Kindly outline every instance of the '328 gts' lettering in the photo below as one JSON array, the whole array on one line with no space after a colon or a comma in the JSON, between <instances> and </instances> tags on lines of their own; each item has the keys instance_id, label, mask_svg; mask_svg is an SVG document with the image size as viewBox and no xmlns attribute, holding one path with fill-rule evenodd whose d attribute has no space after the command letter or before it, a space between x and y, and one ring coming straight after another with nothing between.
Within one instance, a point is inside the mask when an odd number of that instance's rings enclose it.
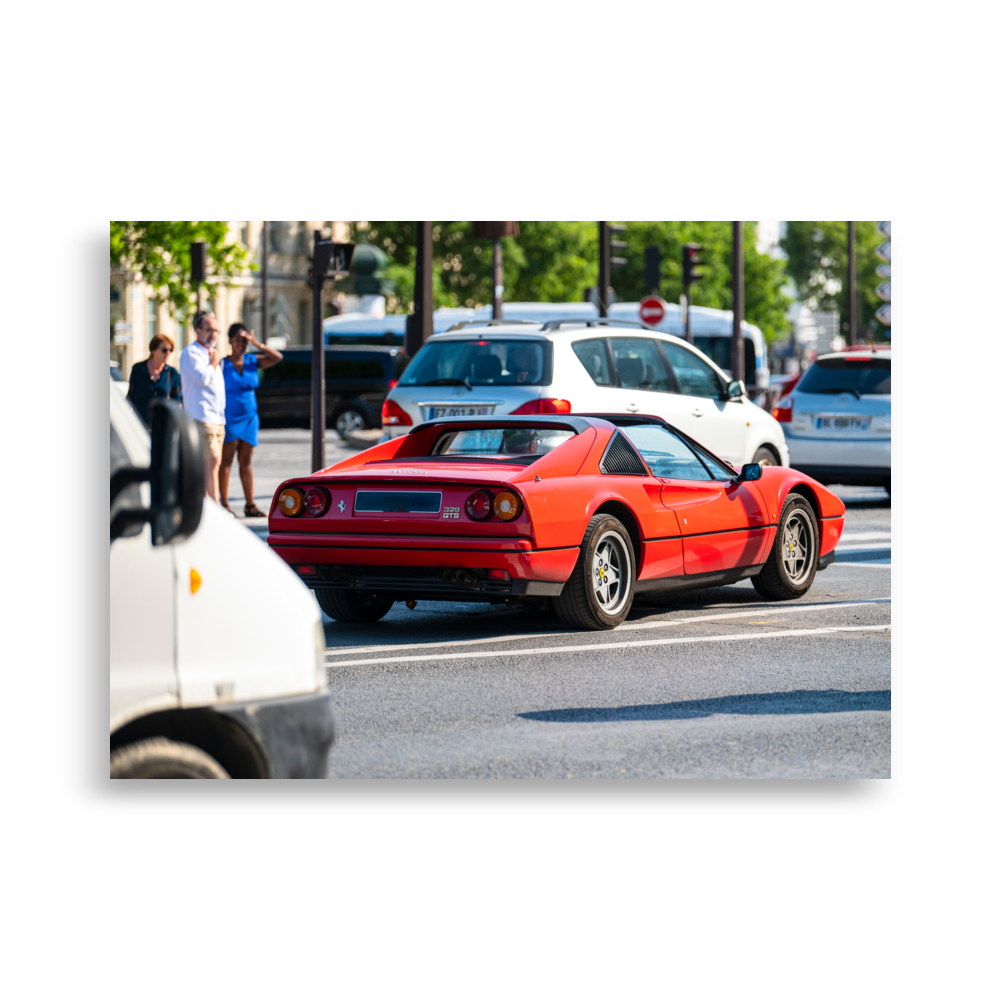
<instances>
[{"instance_id":1,"label":"'328 gts' lettering","mask_svg":"<svg viewBox=\"0 0 1000 1000\"><path fill-rule=\"evenodd\" d=\"M445 506L443 512L443 516L446 520L450 518L459 519L459 514L460 508L456 506L452 507Z\"/></svg>"}]
</instances>

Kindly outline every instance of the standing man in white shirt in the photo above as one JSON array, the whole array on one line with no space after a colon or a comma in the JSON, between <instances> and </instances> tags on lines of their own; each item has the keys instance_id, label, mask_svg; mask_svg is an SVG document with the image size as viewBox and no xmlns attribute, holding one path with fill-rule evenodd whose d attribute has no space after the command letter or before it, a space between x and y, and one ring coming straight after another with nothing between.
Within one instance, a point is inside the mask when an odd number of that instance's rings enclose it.
<instances>
[{"instance_id":1,"label":"standing man in white shirt","mask_svg":"<svg viewBox=\"0 0 1000 1000\"><path fill-rule=\"evenodd\" d=\"M205 467L206 495L219 502L219 484L218 479L225 429L226 394L221 355L214 349L219 333L219 325L213 314L205 311L198 311L194 319L194 328L197 340L182 351L179 364L184 408L194 419L201 435Z\"/></svg>"}]
</instances>

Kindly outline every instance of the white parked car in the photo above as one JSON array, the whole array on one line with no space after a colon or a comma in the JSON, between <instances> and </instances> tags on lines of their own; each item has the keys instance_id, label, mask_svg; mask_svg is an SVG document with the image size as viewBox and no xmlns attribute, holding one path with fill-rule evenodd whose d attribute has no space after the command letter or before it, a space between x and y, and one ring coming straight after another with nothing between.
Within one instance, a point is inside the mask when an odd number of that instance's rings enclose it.
<instances>
[{"instance_id":1,"label":"white parked car","mask_svg":"<svg viewBox=\"0 0 1000 1000\"><path fill-rule=\"evenodd\" d=\"M316 600L285 563L205 496L202 450L193 421L174 404L159 400L152 402L152 437L112 383L110 389L110 770L112 778L326 777L328 752L334 736L332 706L326 678L325 639Z\"/></svg>"},{"instance_id":2,"label":"white parked car","mask_svg":"<svg viewBox=\"0 0 1000 1000\"><path fill-rule=\"evenodd\" d=\"M780 423L748 399L742 382L730 380L710 358L681 339L642 326L620 321L571 319L541 323L504 320L463 323L428 339L409 365L384 403L382 418L386 438L406 433L417 423L446 416L552 413L642 413L661 417L732 464L789 465L788 453Z\"/></svg>"},{"instance_id":3,"label":"white parked car","mask_svg":"<svg viewBox=\"0 0 1000 1000\"><path fill-rule=\"evenodd\" d=\"M784 427L792 466L824 484L879 485L891 493L891 351L887 349L854 348L818 357L788 395L781 398L773 412Z\"/></svg>"}]
</instances>

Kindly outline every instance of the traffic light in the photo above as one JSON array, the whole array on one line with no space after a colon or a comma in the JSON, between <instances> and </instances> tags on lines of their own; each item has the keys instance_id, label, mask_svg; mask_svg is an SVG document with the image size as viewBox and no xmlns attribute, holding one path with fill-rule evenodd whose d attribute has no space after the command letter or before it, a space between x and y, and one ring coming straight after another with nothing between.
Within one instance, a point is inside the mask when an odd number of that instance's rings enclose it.
<instances>
[{"instance_id":1,"label":"traffic light","mask_svg":"<svg viewBox=\"0 0 1000 1000\"><path fill-rule=\"evenodd\" d=\"M616 240L612 238L609 244L612 255L617 250L627 250L627 242ZM610 265L612 269L624 266L628 263L625 257L610 256ZM609 223L607 227L609 234L624 233L627 227L624 225Z\"/></svg>"},{"instance_id":2,"label":"traffic light","mask_svg":"<svg viewBox=\"0 0 1000 1000\"><path fill-rule=\"evenodd\" d=\"M705 262L698 256L703 246L693 243L687 243L682 246L683 286L687 288L696 281L701 279L704 275L695 269Z\"/></svg>"},{"instance_id":3,"label":"traffic light","mask_svg":"<svg viewBox=\"0 0 1000 1000\"><path fill-rule=\"evenodd\" d=\"M661 252L658 246L650 246L645 249L645 281L646 287L650 294L656 295L659 291L661 262Z\"/></svg>"}]
</instances>

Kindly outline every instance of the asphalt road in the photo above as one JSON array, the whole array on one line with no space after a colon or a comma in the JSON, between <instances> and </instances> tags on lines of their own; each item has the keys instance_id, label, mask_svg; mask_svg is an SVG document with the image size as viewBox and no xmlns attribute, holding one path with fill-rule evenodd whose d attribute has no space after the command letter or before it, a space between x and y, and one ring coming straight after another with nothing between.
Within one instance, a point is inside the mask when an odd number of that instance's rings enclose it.
<instances>
[{"instance_id":1,"label":"asphalt road","mask_svg":"<svg viewBox=\"0 0 1000 1000\"><path fill-rule=\"evenodd\" d=\"M413 611L400 604L375 625L347 625L325 618L330 685L335 705L338 737L330 756L330 777L541 778L834 778L890 776L891 507L882 490L836 488L849 505L839 562L817 575L812 591L796 602L767 602L747 582L635 603L626 624L609 633L573 632L563 628L553 614L531 609L421 601Z\"/></svg>"}]
</instances>

